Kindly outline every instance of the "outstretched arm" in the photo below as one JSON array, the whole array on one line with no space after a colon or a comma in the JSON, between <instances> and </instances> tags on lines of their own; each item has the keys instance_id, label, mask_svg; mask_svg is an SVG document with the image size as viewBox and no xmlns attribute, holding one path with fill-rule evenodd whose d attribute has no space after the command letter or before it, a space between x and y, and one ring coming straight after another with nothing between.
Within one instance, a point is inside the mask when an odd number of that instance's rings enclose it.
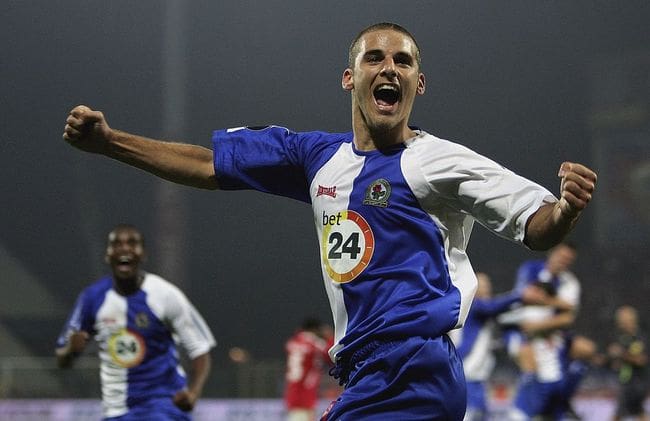
<instances>
[{"instance_id":1,"label":"outstretched arm","mask_svg":"<svg viewBox=\"0 0 650 421\"><path fill-rule=\"evenodd\" d=\"M110 128L102 112L93 110L86 106L80 105L71 110L66 122L63 139L73 146L87 152L102 154L151 173L167 180L177 183L205 189L217 189L218 185L214 171L212 151L201 146L182 143L165 142L131 134Z\"/></svg>"},{"instance_id":2,"label":"outstretched arm","mask_svg":"<svg viewBox=\"0 0 650 421\"><path fill-rule=\"evenodd\" d=\"M581 213L590 201L595 188L597 177L596 173L583 165L577 163L565 162L561 165L558 175L561 179L560 192L560 200L556 203L543 206L529 218L526 229L525 242L532 250L546 250L560 242L571 230L577 221Z\"/></svg>"},{"instance_id":3,"label":"outstretched arm","mask_svg":"<svg viewBox=\"0 0 650 421\"><path fill-rule=\"evenodd\" d=\"M559 329L568 329L575 321L575 313L572 311L563 311L547 319L540 321L525 322L521 325L521 329L526 333L530 335L541 334Z\"/></svg>"}]
</instances>

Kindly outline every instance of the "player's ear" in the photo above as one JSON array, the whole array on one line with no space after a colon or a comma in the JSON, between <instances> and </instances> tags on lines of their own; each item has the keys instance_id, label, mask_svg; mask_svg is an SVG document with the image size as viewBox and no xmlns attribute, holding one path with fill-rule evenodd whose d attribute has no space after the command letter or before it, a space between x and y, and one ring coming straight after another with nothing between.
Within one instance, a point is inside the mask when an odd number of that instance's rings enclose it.
<instances>
[{"instance_id":1,"label":"player's ear","mask_svg":"<svg viewBox=\"0 0 650 421\"><path fill-rule=\"evenodd\" d=\"M426 86L425 79L425 77L423 73L419 73L418 79L417 90L416 89L417 94L422 95L424 94Z\"/></svg>"},{"instance_id":2,"label":"player's ear","mask_svg":"<svg viewBox=\"0 0 650 421\"><path fill-rule=\"evenodd\" d=\"M348 68L346 68L342 76L342 88L347 91L351 91L354 87L353 78L353 73L352 69Z\"/></svg>"}]
</instances>

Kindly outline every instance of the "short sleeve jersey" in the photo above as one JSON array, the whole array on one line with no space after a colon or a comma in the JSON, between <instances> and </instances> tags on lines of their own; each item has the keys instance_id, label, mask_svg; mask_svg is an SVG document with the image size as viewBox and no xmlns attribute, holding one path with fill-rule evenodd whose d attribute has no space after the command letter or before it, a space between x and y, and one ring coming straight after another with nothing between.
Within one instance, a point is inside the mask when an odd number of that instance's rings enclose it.
<instances>
[{"instance_id":1,"label":"short sleeve jersey","mask_svg":"<svg viewBox=\"0 0 650 421\"><path fill-rule=\"evenodd\" d=\"M140 290L128 296L122 296L114 290L111 276L103 277L83 290L79 296L70 317L57 341L57 347L64 347L72 331L85 330L97 341L99 349L103 412L106 417L116 417L128 413L130 407L151 398L170 397L186 385L185 373L180 365L176 345L177 340L183 347L191 359L208 352L215 344L213 335L202 317L181 291L175 286L157 275L146 273Z\"/></svg>"},{"instance_id":2,"label":"short sleeve jersey","mask_svg":"<svg viewBox=\"0 0 650 421\"><path fill-rule=\"evenodd\" d=\"M322 273L335 324L335 344L330 351L331 358L344 358L373 340L391 340L413 336L436 337L461 324L465 318L476 287L476 280L466 253L466 247L475 219L499 235L517 242L523 241L527 219L544 203L556 200L549 191L465 147L418 130L416 136L387 150L361 151L354 147L352 133L294 132L283 127L271 126L262 129L241 128L217 131L213 134L214 164L220 189L252 189L311 203L320 247Z\"/></svg>"}]
</instances>

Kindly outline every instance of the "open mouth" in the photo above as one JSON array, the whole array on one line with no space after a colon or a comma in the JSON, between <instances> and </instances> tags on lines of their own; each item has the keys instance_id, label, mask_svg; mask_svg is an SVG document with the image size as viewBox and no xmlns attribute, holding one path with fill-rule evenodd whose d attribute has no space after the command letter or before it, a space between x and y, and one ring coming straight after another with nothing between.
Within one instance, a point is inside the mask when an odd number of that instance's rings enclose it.
<instances>
[{"instance_id":1,"label":"open mouth","mask_svg":"<svg viewBox=\"0 0 650 421\"><path fill-rule=\"evenodd\" d=\"M399 101L400 97L400 93L399 89L396 85L390 84L381 84L374 89L373 94L375 101L381 108L388 108L393 106Z\"/></svg>"},{"instance_id":2,"label":"open mouth","mask_svg":"<svg viewBox=\"0 0 650 421\"><path fill-rule=\"evenodd\" d=\"M116 259L116 266L121 269L124 270L132 268L133 260L131 257L127 256L120 256L120 257Z\"/></svg>"}]
</instances>

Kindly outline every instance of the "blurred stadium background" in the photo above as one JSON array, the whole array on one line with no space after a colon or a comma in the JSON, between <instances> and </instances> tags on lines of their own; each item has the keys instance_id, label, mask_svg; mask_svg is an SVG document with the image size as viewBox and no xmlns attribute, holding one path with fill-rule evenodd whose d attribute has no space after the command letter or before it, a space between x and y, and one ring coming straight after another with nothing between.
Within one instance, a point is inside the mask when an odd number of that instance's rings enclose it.
<instances>
[{"instance_id":1,"label":"blurred stadium background","mask_svg":"<svg viewBox=\"0 0 650 421\"><path fill-rule=\"evenodd\" d=\"M428 93L417 100L411 122L443 138L456 140L557 191L556 171L563 159L583 162L600 172L597 197L573 236L581 251L575 271L583 283L582 305L576 329L605 346L613 329L612 312L621 303L638 307L646 333L650 319L650 244L650 3L646 1L398 2L383 1L183 1L179 0L10 2L4 2L0 18L3 52L0 63L2 131L0 177L0 419L68 419L72 407L76 419L96 419L99 392L96 364L91 352L72 372L56 371L52 355L54 342L80 289L106 271L102 261L106 232L119 221L139 225L147 237L149 259L146 267L180 285L204 315L219 341L212 374L196 419L204 408L238 408L218 419L256 419L252 407L266 414L281 414L283 343L306 314L331 319L319 272L318 255L309 206L255 193L202 192L171 185L118 163L77 152L60 140L65 118L71 107L82 102L105 112L111 126L141 134L208 145L212 129L273 123L297 129L350 130L349 97L339 88L349 42L363 26L379 21L396 21L411 30L421 46ZM469 249L475 268L491 274L497 292L509 289L519 262L538 255L496 238L477 226ZM595 370L584 383L580 402L609 406L616 386L610 373ZM503 405L514 382L513 368L502 355L493 387L495 405ZM250 361L236 364L227 354L235 346L249 351ZM606 413L587 405L591 420Z\"/></svg>"}]
</instances>

